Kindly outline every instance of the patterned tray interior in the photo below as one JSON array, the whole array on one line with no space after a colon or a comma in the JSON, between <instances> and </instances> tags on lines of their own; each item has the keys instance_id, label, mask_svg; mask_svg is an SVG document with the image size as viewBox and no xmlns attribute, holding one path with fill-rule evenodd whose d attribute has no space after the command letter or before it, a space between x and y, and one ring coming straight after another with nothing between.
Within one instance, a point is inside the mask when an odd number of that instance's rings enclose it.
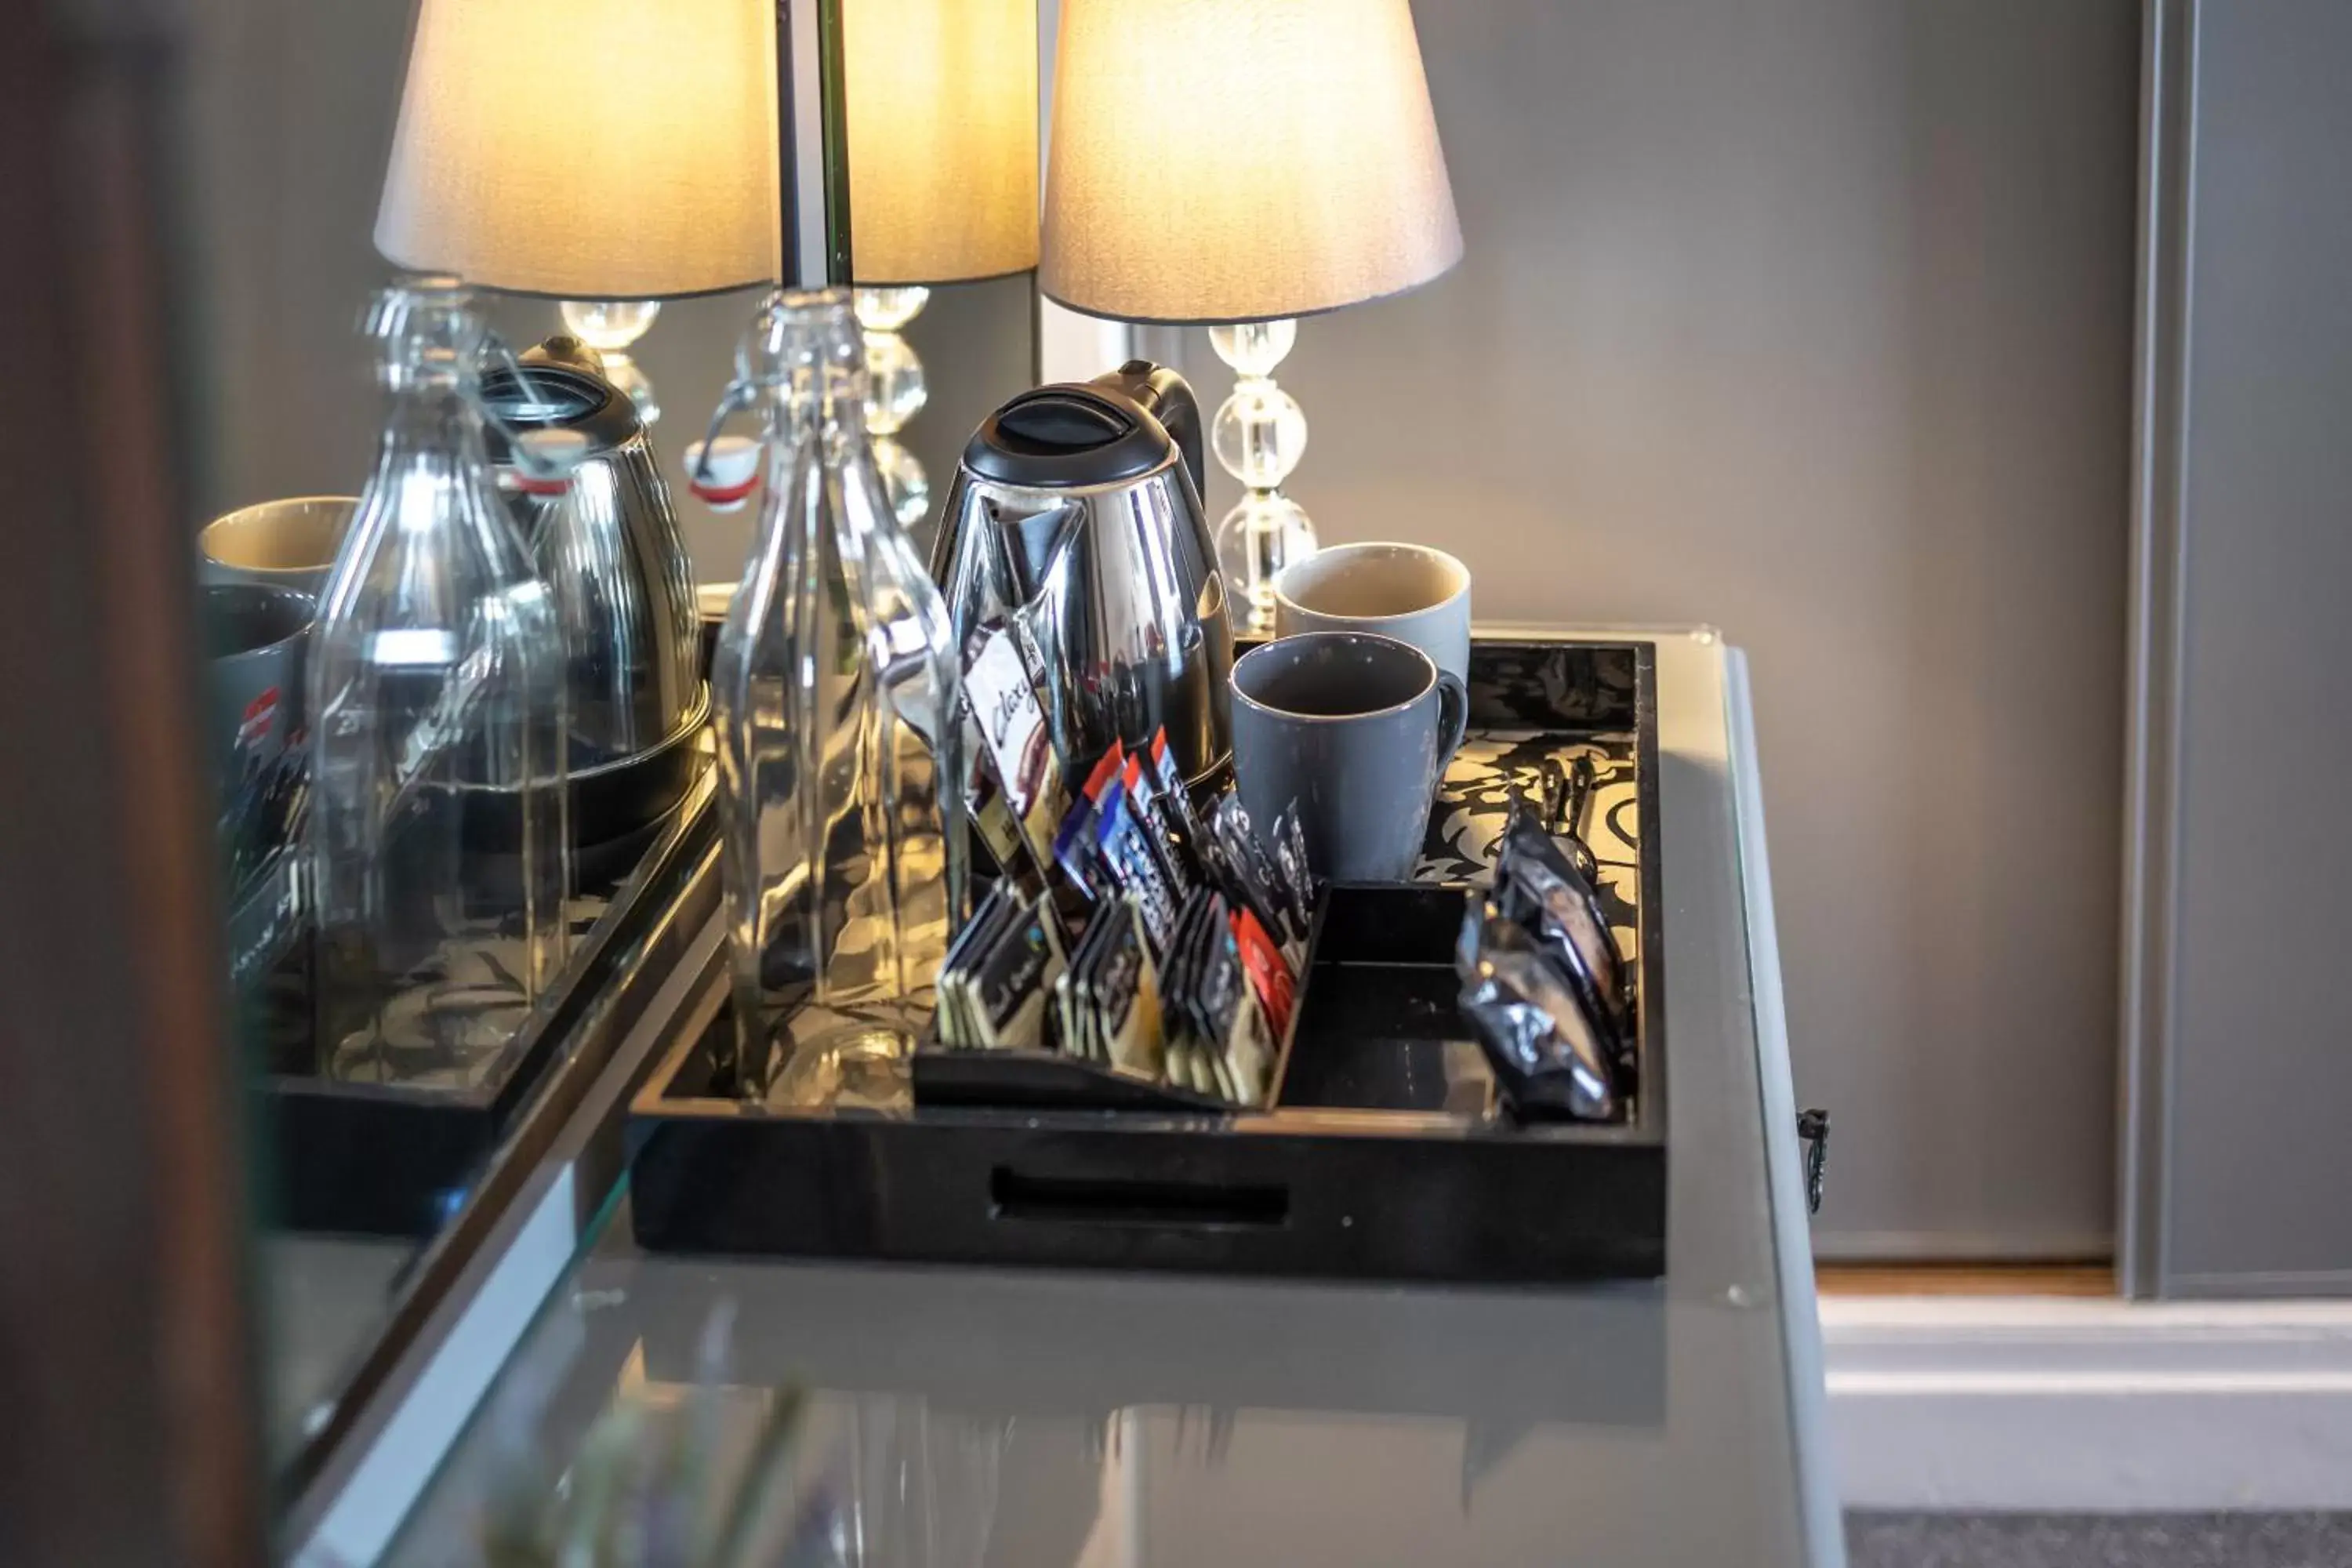
<instances>
[{"instance_id":1,"label":"patterned tray interior","mask_svg":"<svg viewBox=\"0 0 2352 1568\"><path fill-rule=\"evenodd\" d=\"M1636 737L1631 731L1566 737L1558 731L1473 728L1445 774L1414 880L1486 884L1491 878L1493 849L1516 795L1541 798L1544 763L1555 758L1566 768L1580 755L1591 758L1595 781L1580 832L1599 865L1602 907L1629 968L1637 963L1639 930L1639 814L1637 802Z\"/></svg>"}]
</instances>

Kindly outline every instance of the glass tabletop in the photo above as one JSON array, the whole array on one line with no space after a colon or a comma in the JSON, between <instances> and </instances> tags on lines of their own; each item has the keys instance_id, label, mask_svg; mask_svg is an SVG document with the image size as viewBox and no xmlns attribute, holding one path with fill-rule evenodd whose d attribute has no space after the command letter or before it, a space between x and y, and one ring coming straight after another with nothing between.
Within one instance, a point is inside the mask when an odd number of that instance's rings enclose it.
<instances>
[{"instance_id":1,"label":"glass tabletop","mask_svg":"<svg viewBox=\"0 0 2352 1568\"><path fill-rule=\"evenodd\" d=\"M615 1465L666 1465L695 1495L748 1501L763 1563L1070 1565L1268 1562L1811 1563L1805 1492L1821 1483L1802 1434L1805 1366L1793 1354L1776 1219L1748 958L1720 646L1697 637L1660 642L1670 1071L1675 1102L1665 1279L1564 1289L1469 1289L934 1268L810 1265L645 1255L633 1245L625 1195L615 1203L411 1514L388 1560L402 1563L532 1560L498 1552L515 1519L614 1482Z\"/></svg>"}]
</instances>

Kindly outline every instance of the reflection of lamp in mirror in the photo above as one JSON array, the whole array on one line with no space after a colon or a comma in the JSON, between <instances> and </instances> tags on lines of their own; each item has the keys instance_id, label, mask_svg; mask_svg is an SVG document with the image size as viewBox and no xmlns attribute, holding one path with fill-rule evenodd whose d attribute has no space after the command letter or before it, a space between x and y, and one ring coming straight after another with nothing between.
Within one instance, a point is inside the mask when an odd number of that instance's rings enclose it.
<instances>
[{"instance_id":1,"label":"reflection of lamp in mirror","mask_svg":"<svg viewBox=\"0 0 2352 1568\"><path fill-rule=\"evenodd\" d=\"M649 380L634 360L633 346L651 327L661 310L658 300L563 300L559 306L562 318L572 333L598 352L605 378L631 397L644 424L650 426L660 417L660 407Z\"/></svg>"},{"instance_id":2,"label":"reflection of lamp in mirror","mask_svg":"<svg viewBox=\"0 0 2352 1568\"><path fill-rule=\"evenodd\" d=\"M405 268L458 273L478 286L558 298L568 328L604 354L607 376L632 395L647 424L659 415L652 390L628 353L667 298L739 288L779 278L780 204L774 3L767 0L422 0L373 239L384 258ZM592 98L551 94L539 67L559 55L567 75L597 85Z\"/></svg>"},{"instance_id":3,"label":"reflection of lamp in mirror","mask_svg":"<svg viewBox=\"0 0 2352 1568\"><path fill-rule=\"evenodd\" d=\"M1050 299L1094 316L1165 323L1214 323L1211 341L1237 380L1212 426L1214 451L1245 492L1218 528L1219 559L1256 630L1270 627L1273 575L1317 545L1312 521L1280 489L1307 444L1304 413L1272 374L1296 339L1296 317L1394 294L1435 279L1460 258L1461 239L1407 0L1197 0L1182 5L1064 0L1056 59L1040 286Z\"/></svg>"},{"instance_id":4,"label":"reflection of lamp in mirror","mask_svg":"<svg viewBox=\"0 0 2352 1568\"><path fill-rule=\"evenodd\" d=\"M901 331L928 303L931 286L997 277L1034 268L1037 258L1036 0L857 0L842 7L843 100L849 186L851 272L870 377L868 426L897 516L910 527L929 513L929 479L898 437L929 398L923 367Z\"/></svg>"}]
</instances>

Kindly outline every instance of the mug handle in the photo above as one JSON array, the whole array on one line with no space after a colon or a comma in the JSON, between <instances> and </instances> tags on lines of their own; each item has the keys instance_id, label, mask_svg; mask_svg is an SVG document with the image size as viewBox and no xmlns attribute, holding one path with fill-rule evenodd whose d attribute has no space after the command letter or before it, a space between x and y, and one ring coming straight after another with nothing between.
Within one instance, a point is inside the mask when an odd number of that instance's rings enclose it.
<instances>
[{"instance_id":1,"label":"mug handle","mask_svg":"<svg viewBox=\"0 0 2352 1568\"><path fill-rule=\"evenodd\" d=\"M1441 770L1457 752L1465 737L1467 719L1467 698L1465 683L1460 676L1440 669L1437 679L1441 701L1440 717L1442 742L1440 752Z\"/></svg>"}]
</instances>

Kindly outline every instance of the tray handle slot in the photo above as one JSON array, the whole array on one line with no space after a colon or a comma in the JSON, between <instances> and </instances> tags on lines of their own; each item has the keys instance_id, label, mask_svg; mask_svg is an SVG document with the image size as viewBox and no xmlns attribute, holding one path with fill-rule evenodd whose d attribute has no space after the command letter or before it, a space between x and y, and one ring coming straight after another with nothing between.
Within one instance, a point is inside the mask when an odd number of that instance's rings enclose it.
<instances>
[{"instance_id":1,"label":"tray handle slot","mask_svg":"<svg viewBox=\"0 0 2352 1568\"><path fill-rule=\"evenodd\" d=\"M1001 1164L992 1169L990 1184L993 1219L1019 1222L1180 1226L1189 1228L1280 1228L1288 1223L1290 1202L1286 1185L1208 1184L1110 1177L1066 1177L1029 1174Z\"/></svg>"}]
</instances>

